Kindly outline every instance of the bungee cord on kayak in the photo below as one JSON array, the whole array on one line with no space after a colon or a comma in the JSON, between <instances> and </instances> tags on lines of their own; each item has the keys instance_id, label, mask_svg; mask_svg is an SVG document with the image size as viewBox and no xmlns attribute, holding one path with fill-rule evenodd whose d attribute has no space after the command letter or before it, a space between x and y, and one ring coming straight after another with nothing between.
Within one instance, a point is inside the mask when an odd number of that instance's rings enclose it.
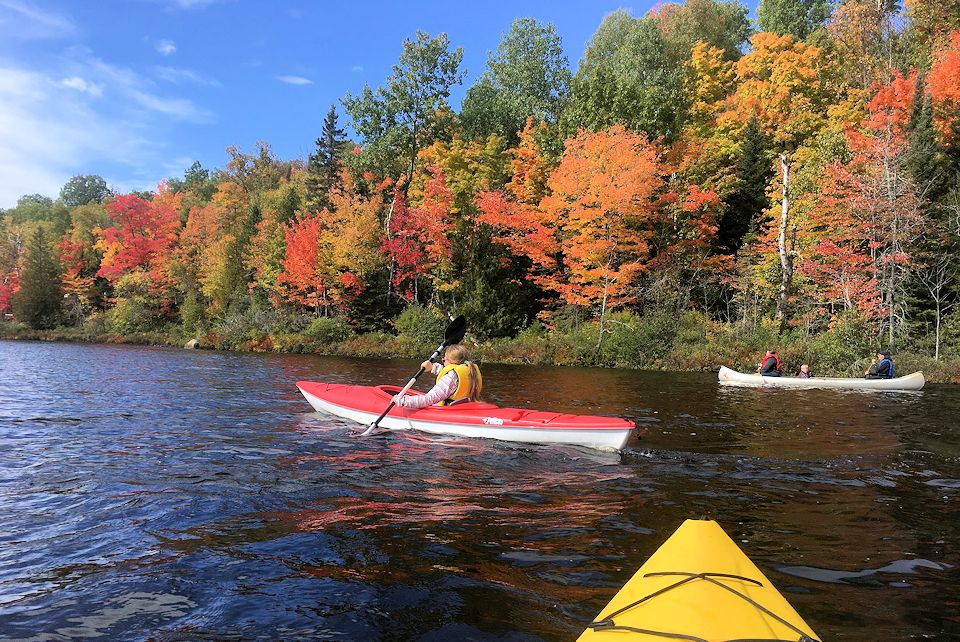
<instances>
[{"instance_id":1,"label":"bungee cord on kayak","mask_svg":"<svg viewBox=\"0 0 960 642\"><path fill-rule=\"evenodd\" d=\"M762 639L753 639L748 642L819 642L819 640L810 637L794 625L741 592L717 580L716 578L736 579L762 588L763 582L743 576L724 573L696 573L663 571L643 574L643 577L684 576L681 580L647 595L621 608L602 619L590 623L587 627L597 630L624 630L662 637L693 640L700 642L708 642L701 638L684 634L638 629L634 627L618 625L614 621L615 617L662 594L696 580L703 580L711 583L732 593L800 635L797 640L785 640L778 638ZM731 642L747 642L746 640L728 641Z\"/></svg>"},{"instance_id":2,"label":"bungee cord on kayak","mask_svg":"<svg viewBox=\"0 0 960 642\"><path fill-rule=\"evenodd\" d=\"M773 585L715 521L688 519L653 553L584 630L577 642L604 642L617 640L662 638L709 642L819 642L819 638Z\"/></svg>"}]
</instances>

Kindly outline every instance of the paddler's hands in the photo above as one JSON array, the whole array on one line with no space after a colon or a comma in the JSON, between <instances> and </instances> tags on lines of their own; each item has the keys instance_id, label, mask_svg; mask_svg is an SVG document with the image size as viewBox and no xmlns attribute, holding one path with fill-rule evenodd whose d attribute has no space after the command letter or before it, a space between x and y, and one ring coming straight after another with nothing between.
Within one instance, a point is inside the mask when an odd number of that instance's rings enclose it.
<instances>
[{"instance_id":1,"label":"paddler's hands","mask_svg":"<svg viewBox=\"0 0 960 642\"><path fill-rule=\"evenodd\" d=\"M429 360L422 362L421 367L425 372L432 372L433 363Z\"/></svg>"},{"instance_id":2,"label":"paddler's hands","mask_svg":"<svg viewBox=\"0 0 960 642\"><path fill-rule=\"evenodd\" d=\"M397 394L392 398L393 404L394 402L397 406L404 407L404 402L405 396L401 395L402 394Z\"/></svg>"}]
</instances>

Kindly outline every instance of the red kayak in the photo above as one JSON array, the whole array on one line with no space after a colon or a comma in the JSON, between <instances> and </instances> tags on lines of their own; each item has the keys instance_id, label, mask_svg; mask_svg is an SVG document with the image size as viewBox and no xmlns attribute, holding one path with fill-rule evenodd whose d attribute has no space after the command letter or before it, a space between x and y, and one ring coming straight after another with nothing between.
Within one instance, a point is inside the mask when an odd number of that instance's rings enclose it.
<instances>
[{"instance_id":1,"label":"red kayak","mask_svg":"<svg viewBox=\"0 0 960 642\"><path fill-rule=\"evenodd\" d=\"M631 422L620 418L566 414L514 408L502 408L486 402L465 402L449 406L433 406L414 410L396 406L379 422L381 427L396 430L418 430L424 432L496 439L518 442L552 444L572 444L604 449L623 449L634 426ZM393 396L401 390L395 386L366 386L300 381L296 385L310 404L318 411L368 424L372 423L389 404ZM407 395L421 395L418 391L410 390Z\"/></svg>"}]
</instances>

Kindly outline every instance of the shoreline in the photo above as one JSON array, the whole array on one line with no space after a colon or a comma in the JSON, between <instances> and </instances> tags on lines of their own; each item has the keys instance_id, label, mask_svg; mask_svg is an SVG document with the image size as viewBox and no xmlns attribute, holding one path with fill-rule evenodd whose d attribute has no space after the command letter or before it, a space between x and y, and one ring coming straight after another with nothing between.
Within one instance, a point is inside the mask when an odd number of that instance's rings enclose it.
<instances>
[{"instance_id":1,"label":"shoreline","mask_svg":"<svg viewBox=\"0 0 960 642\"><path fill-rule=\"evenodd\" d=\"M151 332L95 334L81 328L29 329L0 325L0 340L101 344L101 345L140 345L243 353L311 354L326 356L391 359L421 359L436 348L403 335L389 335L384 333L352 335L341 341L317 343L298 335L254 337L236 346L217 345L215 339L187 337L174 332ZM730 352L754 354L746 345L735 351L726 351L730 357L725 361L704 360L700 355L709 345L693 346L687 359L673 351L667 361L678 367L664 368L664 359L639 364L611 363L569 347L569 336L547 332L531 341L529 336L470 344L477 361L507 365L573 367L573 368L614 368L612 369L662 371L662 372L717 372L722 365L743 372L753 371L752 365L737 367L738 360ZM904 350L896 360L896 367L900 375L922 370L928 384L960 384L960 359L933 360ZM825 368L815 368L815 375L856 378L856 375ZM198 341L198 347L191 348L186 345L191 339Z\"/></svg>"}]
</instances>

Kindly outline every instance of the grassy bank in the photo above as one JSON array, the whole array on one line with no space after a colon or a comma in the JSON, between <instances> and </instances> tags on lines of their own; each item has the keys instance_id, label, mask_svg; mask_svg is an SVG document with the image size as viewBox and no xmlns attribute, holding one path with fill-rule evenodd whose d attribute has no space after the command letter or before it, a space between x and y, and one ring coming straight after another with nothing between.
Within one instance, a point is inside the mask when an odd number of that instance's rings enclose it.
<instances>
[{"instance_id":1,"label":"grassy bank","mask_svg":"<svg viewBox=\"0 0 960 642\"><path fill-rule=\"evenodd\" d=\"M601 342L597 324L585 323L547 329L537 325L523 330L515 337L481 341L469 334L466 340L478 362L543 365L580 366L679 371L717 371L722 364L749 373L767 348L778 348L786 373L792 374L805 362L818 376L862 376L876 347L870 344L867 326L854 318L838 323L828 331L812 336L796 330L779 337L773 324L743 325L716 323L692 311L679 317L638 316L628 313L613 315ZM91 316L83 325L36 330L14 322L0 323L0 337L8 339L181 346L191 339L199 340L201 348L256 352L305 353L348 356L421 358L432 352L443 333L445 320L428 310L411 308L397 319L393 332L355 333L344 318L281 318L271 311L246 313L205 328L188 329L176 324L144 330L116 327L104 316ZM922 369L929 382L960 383L960 354L947 351L937 360L917 347L900 349L894 357L898 373L904 374Z\"/></svg>"}]
</instances>

